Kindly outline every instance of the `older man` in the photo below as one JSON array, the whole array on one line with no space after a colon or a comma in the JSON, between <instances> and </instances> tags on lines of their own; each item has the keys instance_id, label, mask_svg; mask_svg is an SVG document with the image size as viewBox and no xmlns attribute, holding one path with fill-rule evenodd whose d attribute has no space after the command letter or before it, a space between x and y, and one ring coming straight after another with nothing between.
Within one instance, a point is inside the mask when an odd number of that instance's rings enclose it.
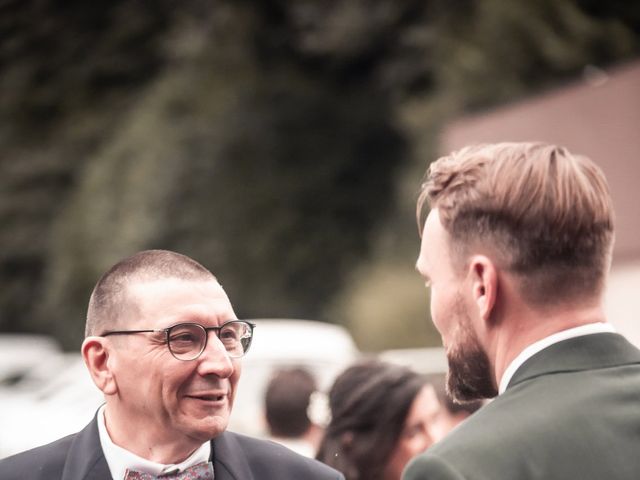
<instances>
[{"instance_id":1,"label":"older man","mask_svg":"<svg viewBox=\"0 0 640 480\"><path fill-rule=\"evenodd\" d=\"M253 335L253 324L237 319L226 293L211 273L192 259L173 252L154 250L139 253L116 264L96 284L89 303L82 354L94 382L104 394L105 402L93 420L80 432L47 445L0 461L0 476L3 480L24 479L178 479L273 479L342 479L342 475L320 463L303 457L273 443L253 439L226 431L241 370L240 358L248 351Z\"/></svg>"},{"instance_id":2,"label":"older man","mask_svg":"<svg viewBox=\"0 0 640 480\"><path fill-rule=\"evenodd\" d=\"M611 255L613 238L613 208L604 175L594 163L563 148L539 143L513 143L469 147L432 163L418 206L419 219L423 203L428 199L432 207L424 225L417 267L431 289L431 318L441 334L449 362L448 390L460 401L498 396L411 464L405 473L406 480L519 479L582 479L630 480L638 478L640 463L640 351L615 332L603 313L602 298Z\"/></svg>"}]
</instances>

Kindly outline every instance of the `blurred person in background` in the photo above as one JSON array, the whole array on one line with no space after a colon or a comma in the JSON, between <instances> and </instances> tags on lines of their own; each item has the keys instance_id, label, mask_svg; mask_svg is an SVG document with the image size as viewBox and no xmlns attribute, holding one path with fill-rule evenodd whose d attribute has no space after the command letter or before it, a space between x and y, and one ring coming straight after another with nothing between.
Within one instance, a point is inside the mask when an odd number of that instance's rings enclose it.
<instances>
[{"instance_id":1,"label":"blurred person in background","mask_svg":"<svg viewBox=\"0 0 640 480\"><path fill-rule=\"evenodd\" d=\"M188 257L170 251L152 250L139 253L116 264L100 278L90 298L82 354L93 381L104 394L105 403L81 432L0 461L0 479L5 480L156 479L191 479L242 480L251 479L342 479L342 475L317 461L303 457L279 445L226 431L241 371L241 358L249 349L253 334L253 324L237 319L226 293L213 275L201 265Z\"/></svg>"},{"instance_id":2,"label":"blurred person in background","mask_svg":"<svg viewBox=\"0 0 640 480\"><path fill-rule=\"evenodd\" d=\"M428 428L437 413L439 406L433 387L427 383L426 378L406 367L374 360L369 360L351 366L338 376L329 392L329 401L331 420L327 427L316 458L342 472L347 480L399 480L403 469L409 460L429 447L432 441Z\"/></svg>"},{"instance_id":3,"label":"blurred person in background","mask_svg":"<svg viewBox=\"0 0 640 480\"><path fill-rule=\"evenodd\" d=\"M419 219L427 199L432 207L424 224L417 269L430 287L431 317L441 335L449 363L448 390L458 402L498 396L408 465L405 480L488 479L589 479L636 480L640 471L640 351L615 331L604 316L602 300L611 260L614 232L612 203L604 174L592 161L558 146L541 143L504 143L466 147L431 164L418 204Z\"/></svg>"},{"instance_id":4,"label":"blurred person in background","mask_svg":"<svg viewBox=\"0 0 640 480\"><path fill-rule=\"evenodd\" d=\"M432 374L427 377L429 382L433 387L440 404L440 408L438 414L432 422L430 432L434 443L443 439L448 433L474 413L484 404L483 400L466 401L461 403L454 401L452 397L446 392L446 374Z\"/></svg>"},{"instance_id":5,"label":"blurred person in background","mask_svg":"<svg viewBox=\"0 0 640 480\"><path fill-rule=\"evenodd\" d=\"M310 419L311 401L318 392L315 379L308 370L301 368L290 368L276 371L269 381L265 393L265 417L270 439L286 446L297 453L310 457L315 457L318 445L323 433L322 428Z\"/></svg>"}]
</instances>

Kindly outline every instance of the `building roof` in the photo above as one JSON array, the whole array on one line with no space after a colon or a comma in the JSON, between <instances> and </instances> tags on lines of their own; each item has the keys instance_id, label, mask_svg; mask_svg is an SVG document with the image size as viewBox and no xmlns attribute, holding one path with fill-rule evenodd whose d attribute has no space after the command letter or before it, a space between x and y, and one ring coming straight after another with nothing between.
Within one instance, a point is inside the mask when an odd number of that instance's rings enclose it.
<instances>
[{"instance_id":1,"label":"building roof","mask_svg":"<svg viewBox=\"0 0 640 480\"><path fill-rule=\"evenodd\" d=\"M588 156L602 168L608 180L616 214L616 243L614 249L614 262L640 259L640 60L609 71L587 70L581 81L535 97L481 114L461 118L448 125L443 132L441 150L446 153L474 143L510 141L543 141L567 147L570 151Z\"/></svg>"}]
</instances>

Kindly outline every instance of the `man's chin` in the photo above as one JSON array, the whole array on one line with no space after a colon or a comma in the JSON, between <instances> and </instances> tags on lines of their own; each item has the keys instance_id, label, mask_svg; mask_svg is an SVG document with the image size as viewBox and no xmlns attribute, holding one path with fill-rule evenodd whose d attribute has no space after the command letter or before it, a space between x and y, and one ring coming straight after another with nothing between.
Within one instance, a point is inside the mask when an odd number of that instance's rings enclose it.
<instances>
[{"instance_id":1,"label":"man's chin","mask_svg":"<svg viewBox=\"0 0 640 480\"><path fill-rule=\"evenodd\" d=\"M225 431L229 423L230 409L226 406L219 408L204 408L200 405L187 404L183 404L181 411L181 419L177 421L189 432L190 436L203 442L211 439Z\"/></svg>"},{"instance_id":2,"label":"man's chin","mask_svg":"<svg viewBox=\"0 0 640 480\"><path fill-rule=\"evenodd\" d=\"M491 370L488 359L482 352L478 352L470 358L459 359L453 358L448 358L449 368L446 385L448 394L453 398L455 402L461 404L494 397L499 393L492 379Z\"/></svg>"},{"instance_id":3,"label":"man's chin","mask_svg":"<svg viewBox=\"0 0 640 480\"><path fill-rule=\"evenodd\" d=\"M212 439L223 433L228 428L228 417L215 416L197 421L196 424L191 427L191 436L192 437L203 443Z\"/></svg>"}]
</instances>

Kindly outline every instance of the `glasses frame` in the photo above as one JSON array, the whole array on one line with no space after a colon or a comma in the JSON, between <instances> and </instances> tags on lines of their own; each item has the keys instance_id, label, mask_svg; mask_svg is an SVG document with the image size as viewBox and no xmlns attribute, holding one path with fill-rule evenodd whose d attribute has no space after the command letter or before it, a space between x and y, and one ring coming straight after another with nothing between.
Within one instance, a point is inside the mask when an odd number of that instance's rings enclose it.
<instances>
[{"instance_id":1,"label":"glasses frame","mask_svg":"<svg viewBox=\"0 0 640 480\"><path fill-rule=\"evenodd\" d=\"M208 343L209 334L210 330L214 332L219 340L221 330L230 324L239 323L248 325L251 335L249 344L241 355L234 355L225 349L225 351L230 358L241 358L249 351L253 338L253 331L256 326L254 323L244 320L235 319L224 322L222 325L213 327L206 327L200 324L193 322L184 322L172 325L163 329L149 329L127 330L109 330L98 336L105 337L113 335L123 335L143 333L164 333L167 347L173 357L180 361L192 361L198 359L206 348ZM191 358L178 358L171 348L169 339L171 331L175 328L185 326L197 326L205 332L204 341L200 351Z\"/></svg>"}]
</instances>

